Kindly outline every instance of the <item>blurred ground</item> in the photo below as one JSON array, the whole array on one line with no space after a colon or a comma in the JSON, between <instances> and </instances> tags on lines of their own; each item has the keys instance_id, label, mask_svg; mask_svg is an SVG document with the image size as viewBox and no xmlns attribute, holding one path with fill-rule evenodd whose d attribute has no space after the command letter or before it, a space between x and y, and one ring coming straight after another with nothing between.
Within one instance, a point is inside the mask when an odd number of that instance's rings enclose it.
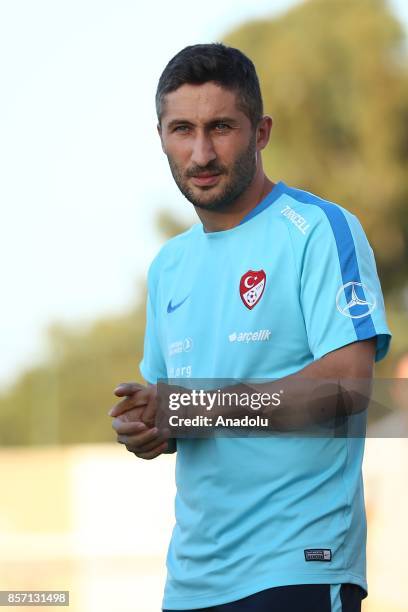
<instances>
[{"instance_id":1,"label":"blurred ground","mask_svg":"<svg viewBox=\"0 0 408 612\"><path fill-rule=\"evenodd\" d=\"M0 590L7 590L70 590L70 612L156 612L160 612L165 576L165 559L174 519L174 469L175 455L168 455L149 462L139 460L115 443L64 447L12 448L0 450L2 502L0 512ZM367 439L364 463L365 492L369 525L368 566L369 597L364 601L363 612L408 612L407 532L408 498L406 477L408 461L408 441L404 439ZM19 611L27 608L13 607Z\"/></svg>"}]
</instances>

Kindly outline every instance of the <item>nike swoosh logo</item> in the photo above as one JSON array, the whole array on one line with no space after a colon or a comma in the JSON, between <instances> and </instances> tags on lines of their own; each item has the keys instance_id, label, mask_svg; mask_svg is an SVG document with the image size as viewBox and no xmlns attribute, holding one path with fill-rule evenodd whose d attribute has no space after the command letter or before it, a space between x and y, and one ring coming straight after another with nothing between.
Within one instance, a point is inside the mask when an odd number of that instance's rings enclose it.
<instances>
[{"instance_id":1,"label":"nike swoosh logo","mask_svg":"<svg viewBox=\"0 0 408 612\"><path fill-rule=\"evenodd\" d=\"M188 298L189 296L188 294L182 301L177 304L173 305L172 306L172 302L171 298L170 300L167 307L167 313L171 313L178 309Z\"/></svg>"}]
</instances>

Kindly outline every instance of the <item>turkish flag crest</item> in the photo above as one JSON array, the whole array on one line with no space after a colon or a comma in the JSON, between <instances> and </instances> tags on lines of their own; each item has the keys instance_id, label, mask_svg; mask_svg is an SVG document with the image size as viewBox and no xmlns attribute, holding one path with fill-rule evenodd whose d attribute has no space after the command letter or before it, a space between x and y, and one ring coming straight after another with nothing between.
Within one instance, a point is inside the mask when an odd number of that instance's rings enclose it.
<instances>
[{"instance_id":1,"label":"turkish flag crest","mask_svg":"<svg viewBox=\"0 0 408 612\"><path fill-rule=\"evenodd\" d=\"M241 298L245 306L249 309L253 309L256 304L260 301L264 291L266 280L266 275L263 270L255 271L250 270L241 277L239 290Z\"/></svg>"}]
</instances>

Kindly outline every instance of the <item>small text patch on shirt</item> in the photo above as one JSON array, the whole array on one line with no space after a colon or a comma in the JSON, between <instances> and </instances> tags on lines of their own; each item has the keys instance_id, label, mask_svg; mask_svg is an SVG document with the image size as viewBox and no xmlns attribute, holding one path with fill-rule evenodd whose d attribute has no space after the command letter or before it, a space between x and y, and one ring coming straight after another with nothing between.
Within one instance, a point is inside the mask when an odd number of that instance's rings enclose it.
<instances>
[{"instance_id":1,"label":"small text patch on shirt","mask_svg":"<svg viewBox=\"0 0 408 612\"><path fill-rule=\"evenodd\" d=\"M332 561L332 556L331 549L305 549L304 552L306 561Z\"/></svg>"}]
</instances>

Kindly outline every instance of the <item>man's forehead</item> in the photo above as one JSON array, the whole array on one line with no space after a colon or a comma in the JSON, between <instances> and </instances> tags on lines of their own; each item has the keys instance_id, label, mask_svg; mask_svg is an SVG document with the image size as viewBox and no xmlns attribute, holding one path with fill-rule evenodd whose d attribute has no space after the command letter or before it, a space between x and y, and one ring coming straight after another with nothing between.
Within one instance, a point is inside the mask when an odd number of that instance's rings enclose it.
<instances>
[{"instance_id":1,"label":"man's forehead","mask_svg":"<svg viewBox=\"0 0 408 612\"><path fill-rule=\"evenodd\" d=\"M213 82L201 84L184 84L176 90L165 95L163 106L162 119L166 121L171 121L175 119L188 119L200 121L210 120L212 117L233 115L238 118L245 114L237 107L237 92L229 90Z\"/></svg>"}]
</instances>

